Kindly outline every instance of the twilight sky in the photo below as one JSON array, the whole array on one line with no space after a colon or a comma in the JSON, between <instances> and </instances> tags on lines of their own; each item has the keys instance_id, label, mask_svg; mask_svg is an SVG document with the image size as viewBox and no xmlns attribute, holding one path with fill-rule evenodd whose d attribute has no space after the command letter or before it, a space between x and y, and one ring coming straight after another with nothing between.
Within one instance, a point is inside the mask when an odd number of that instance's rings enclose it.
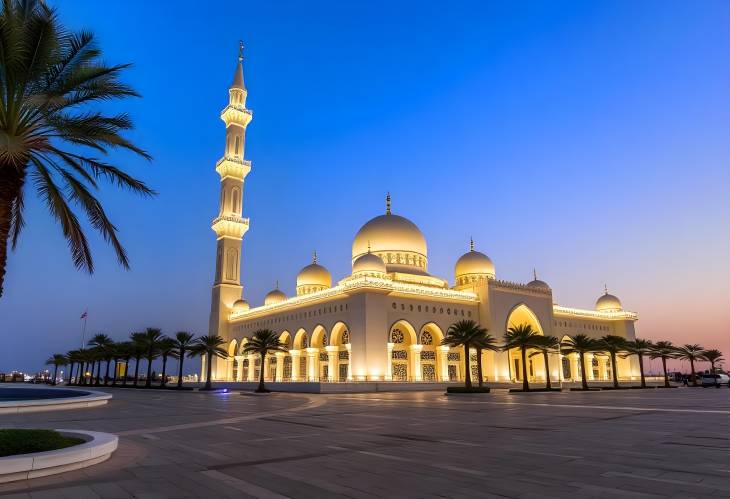
<instances>
[{"instance_id":1,"label":"twilight sky","mask_svg":"<svg viewBox=\"0 0 730 499\"><path fill-rule=\"evenodd\" d=\"M80 314L88 308L88 333L105 332L119 340L146 326L206 333L216 240L209 226L218 209L219 179L213 168L224 146L224 125L219 118L234 71L239 38L246 43L245 77L254 118L248 129L246 157L254 162L244 192L244 213L252 224L244 239L242 273L246 298L258 305L278 278L285 293L292 294L298 269L309 263L314 249L337 281L349 272L351 240L361 224L384 211L385 191L392 192L394 212L414 220L428 238L430 272L453 280L453 263L468 247L469 235L495 263L498 279L527 282L533 269L552 286L557 303L590 309L605 285L639 316L638 336L722 348L730 360L730 87L730 3L720 1L496 2L362 2L154 2L54 0L65 25L94 31L110 63L134 62L126 78L144 97L111 108L130 112L138 126L132 137L155 157L151 165L121 152L112 158L161 193L149 201L106 187L101 195L131 257L132 271L118 268L112 250L97 236L91 237L98 270L92 277L75 271L60 231L30 192L27 198L27 225L17 250L10 255L5 295L0 300L0 371L40 369L48 355L80 346Z\"/></svg>"}]
</instances>

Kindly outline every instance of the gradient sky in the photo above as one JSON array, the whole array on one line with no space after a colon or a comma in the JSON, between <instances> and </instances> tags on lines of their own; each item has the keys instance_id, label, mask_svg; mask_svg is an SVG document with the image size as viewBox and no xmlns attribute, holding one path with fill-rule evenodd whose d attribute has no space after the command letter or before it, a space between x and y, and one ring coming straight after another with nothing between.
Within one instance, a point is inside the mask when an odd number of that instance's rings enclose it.
<instances>
[{"instance_id":1,"label":"gradient sky","mask_svg":"<svg viewBox=\"0 0 730 499\"><path fill-rule=\"evenodd\" d=\"M285 293L293 294L297 270L309 263L313 249L338 280L349 272L351 239L365 221L384 212L385 191L392 192L394 212L410 218L423 230L429 244L429 271L452 280L454 262L468 247L469 236L495 263L498 278L526 282L535 266L561 305L592 308L605 283L627 308L639 313L638 336L722 348L730 359L730 43L730 2L593 2L340 2L154 2L55 0L62 20L71 29L93 29L109 63L134 62L126 78L144 97L109 107L130 112L138 125L132 137L155 157L151 165L122 152L112 158L161 193L151 201L105 187L101 197L131 256L131 272L117 267L113 251L96 236L91 237L98 271L92 276L75 271L60 231L37 200L28 195L26 218L29 222L16 251L10 254L5 296L0 299L0 370L39 370L49 354L79 347L82 311L89 308L88 333L105 332L118 340L145 326L206 333L216 240L209 224L218 211L219 179L213 168L224 146L224 126L219 117L235 69L238 39L246 41L245 76L254 118L248 129L246 157L254 162L244 192L244 213L252 222L243 244L242 276L247 300L259 305L278 278Z\"/></svg>"}]
</instances>

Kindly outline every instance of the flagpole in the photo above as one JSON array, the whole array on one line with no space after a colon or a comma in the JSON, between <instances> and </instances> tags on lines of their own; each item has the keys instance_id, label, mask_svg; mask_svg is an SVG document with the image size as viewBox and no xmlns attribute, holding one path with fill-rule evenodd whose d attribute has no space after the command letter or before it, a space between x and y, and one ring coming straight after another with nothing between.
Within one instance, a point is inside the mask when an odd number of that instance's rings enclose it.
<instances>
[{"instance_id":1,"label":"flagpole","mask_svg":"<svg viewBox=\"0 0 730 499\"><path fill-rule=\"evenodd\" d=\"M81 349L84 349L85 343L85 334L87 318L87 311L85 311L82 317L83 317L82 330L82 336Z\"/></svg>"}]
</instances>

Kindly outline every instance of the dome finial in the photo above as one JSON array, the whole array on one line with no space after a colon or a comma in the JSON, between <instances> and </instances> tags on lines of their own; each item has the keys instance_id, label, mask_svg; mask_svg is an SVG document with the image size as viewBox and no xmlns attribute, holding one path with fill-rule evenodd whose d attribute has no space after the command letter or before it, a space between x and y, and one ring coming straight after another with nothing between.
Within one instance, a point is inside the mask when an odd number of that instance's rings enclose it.
<instances>
[{"instance_id":1,"label":"dome finial","mask_svg":"<svg viewBox=\"0 0 730 499\"><path fill-rule=\"evenodd\" d=\"M606 294L608 294L607 286L608 285L604 284L604 294L608 295Z\"/></svg>"},{"instance_id":2,"label":"dome finial","mask_svg":"<svg viewBox=\"0 0 730 499\"><path fill-rule=\"evenodd\" d=\"M391 214L391 197L390 192L388 192L386 198L386 214L389 215Z\"/></svg>"},{"instance_id":3,"label":"dome finial","mask_svg":"<svg viewBox=\"0 0 730 499\"><path fill-rule=\"evenodd\" d=\"M316 250L314 250L313 255L313 264L317 264L317 254Z\"/></svg>"},{"instance_id":4,"label":"dome finial","mask_svg":"<svg viewBox=\"0 0 730 499\"><path fill-rule=\"evenodd\" d=\"M470 251L474 252L472 251L476 250L474 248L474 241L472 237L470 237Z\"/></svg>"},{"instance_id":5,"label":"dome finial","mask_svg":"<svg viewBox=\"0 0 730 499\"><path fill-rule=\"evenodd\" d=\"M279 288L279 282L278 278L275 282L275 289L278 290Z\"/></svg>"},{"instance_id":6,"label":"dome finial","mask_svg":"<svg viewBox=\"0 0 730 499\"><path fill-rule=\"evenodd\" d=\"M536 280L537 280L537 277L536 270L537 269L533 268L533 279Z\"/></svg>"},{"instance_id":7,"label":"dome finial","mask_svg":"<svg viewBox=\"0 0 730 499\"><path fill-rule=\"evenodd\" d=\"M243 62L243 56L244 44L242 40L239 40L239 54L238 58L239 62Z\"/></svg>"},{"instance_id":8,"label":"dome finial","mask_svg":"<svg viewBox=\"0 0 730 499\"><path fill-rule=\"evenodd\" d=\"M372 241L368 240L368 246L367 244L368 252L369 253L371 253L371 242Z\"/></svg>"}]
</instances>

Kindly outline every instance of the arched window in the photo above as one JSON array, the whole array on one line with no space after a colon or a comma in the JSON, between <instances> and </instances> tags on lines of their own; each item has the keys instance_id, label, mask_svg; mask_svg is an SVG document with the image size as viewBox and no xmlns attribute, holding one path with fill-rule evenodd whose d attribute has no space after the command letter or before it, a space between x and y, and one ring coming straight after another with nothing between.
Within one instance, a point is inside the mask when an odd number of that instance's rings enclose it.
<instances>
[{"instance_id":1,"label":"arched window","mask_svg":"<svg viewBox=\"0 0 730 499\"><path fill-rule=\"evenodd\" d=\"M232 189L231 198L231 211L237 213L241 212L240 211L240 193L239 188L235 187Z\"/></svg>"},{"instance_id":2,"label":"arched window","mask_svg":"<svg viewBox=\"0 0 730 499\"><path fill-rule=\"evenodd\" d=\"M433 343L433 338L430 332L426 331L422 333L421 338L421 344L424 345L432 345Z\"/></svg>"},{"instance_id":3,"label":"arched window","mask_svg":"<svg viewBox=\"0 0 730 499\"><path fill-rule=\"evenodd\" d=\"M240 141L240 139L237 135L235 138L235 143L234 154L237 156L239 156Z\"/></svg>"}]
</instances>

